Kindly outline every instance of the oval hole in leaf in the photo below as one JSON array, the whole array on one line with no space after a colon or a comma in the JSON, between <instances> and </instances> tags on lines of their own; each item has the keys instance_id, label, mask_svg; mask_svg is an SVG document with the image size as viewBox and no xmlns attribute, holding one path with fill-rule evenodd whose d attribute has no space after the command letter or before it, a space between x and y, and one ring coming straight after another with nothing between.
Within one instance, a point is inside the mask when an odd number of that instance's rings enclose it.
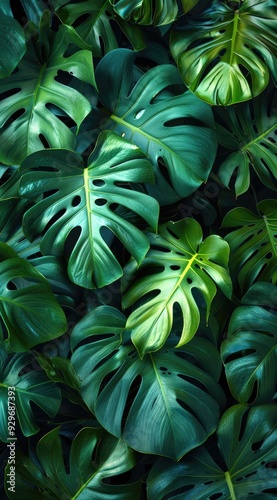
<instances>
[{"instance_id":1,"label":"oval hole in leaf","mask_svg":"<svg viewBox=\"0 0 277 500\"><path fill-rule=\"evenodd\" d=\"M78 195L76 195L73 199L71 203L73 207L74 207L78 206L81 202L81 197Z\"/></svg>"},{"instance_id":2,"label":"oval hole in leaf","mask_svg":"<svg viewBox=\"0 0 277 500\"><path fill-rule=\"evenodd\" d=\"M98 187L103 187L105 185L105 181L104 181L101 179L96 179L92 180L92 182L93 186Z\"/></svg>"},{"instance_id":3,"label":"oval hole in leaf","mask_svg":"<svg viewBox=\"0 0 277 500\"><path fill-rule=\"evenodd\" d=\"M95 204L98 206L103 206L107 204L107 200L103 198L99 198L95 200Z\"/></svg>"}]
</instances>

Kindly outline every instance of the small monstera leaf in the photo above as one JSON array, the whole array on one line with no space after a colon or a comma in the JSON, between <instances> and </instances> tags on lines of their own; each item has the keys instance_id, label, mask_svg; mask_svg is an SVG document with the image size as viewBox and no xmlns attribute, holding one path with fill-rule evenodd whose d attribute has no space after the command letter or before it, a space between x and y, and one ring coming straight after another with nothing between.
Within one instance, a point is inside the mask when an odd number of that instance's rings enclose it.
<instances>
[{"instance_id":1,"label":"small monstera leaf","mask_svg":"<svg viewBox=\"0 0 277 500\"><path fill-rule=\"evenodd\" d=\"M59 410L61 399L60 391L53 382L49 380L43 372L32 368L36 365L36 361L32 353L16 354L12 356L8 356L4 349L0 349L0 411L1 415L0 426L0 439L5 442L9 436L12 438L19 434L16 428L19 423L24 436L28 437L39 431L39 427L34 414L35 409L31 405L41 408L49 417L53 418ZM8 401L11 410L16 417L15 429L8 423Z\"/></svg>"},{"instance_id":2,"label":"small monstera leaf","mask_svg":"<svg viewBox=\"0 0 277 500\"><path fill-rule=\"evenodd\" d=\"M91 46L93 55L101 58L103 50L105 54L119 46L113 29L113 23L117 24L132 44L135 50L142 50L145 46L142 31L136 26L131 26L123 19L116 14L109 0L86 0L82 1L66 3L57 12L60 19L66 24L73 25L77 24L76 30L82 39Z\"/></svg>"},{"instance_id":3,"label":"small monstera leaf","mask_svg":"<svg viewBox=\"0 0 277 500\"><path fill-rule=\"evenodd\" d=\"M149 240L137 227L116 213L115 204L126 207L142 217L155 231L157 223L159 207L157 201L142 192L131 188L130 183L153 182L152 166L139 149L111 132L107 131L100 135L95 149L88 159L88 167L84 168L82 156L66 150L37 152L28 158L22 165L21 195L35 201L39 198L36 204L25 213L23 224L25 234L31 240L47 229L39 245L43 254L60 256L64 254L67 241L71 242L72 251L68 263L68 273L71 280L78 285L88 288L101 287L114 281L122 275L122 268L106 242L107 233L115 234L140 265L149 247ZM50 191L51 194L44 199L38 197ZM56 220L51 225L54 216Z\"/></svg>"},{"instance_id":4,"label":"small monstera leaf","mask_svg":"<svg viewBox=\"0 0 277 500\"><path fill-rule=\"evenodd\" d=\"M121 312L109 306L101 306L85 316L74 328L71 338L71 345L74 350L71 360L73 367L81 382L80 393L87 405L95 415L100 424L112 434L123 439L130 447L141 452L168 456L178 460L186 453L205 441L217 426L219 415L219 407L225 402L223 392L218 383L221 370L221 364L216 346L204 338L195 338L178 352L173 346L177 339L173 337L164 348L157 352L148 354L141 361L133 345L128 332L124 332L125 318ZM104 380L109 381L103 385Z\"/></svg>"},{"instance_id":5,"label":"small monstera leaf","mask_svg":"<svg viewBox=\"0 0 277 500\"><path fill-rule=\"evenodd\" d=\"M234 8L226 2L214 0L206 10L184 22L183 26L172 31L171 48L172 54L176 61L182 78L191 91L195 93L199 98L213 105L229 105L251 99L261 93L268 85L270 71L276 79L276 31L277 25L274 13L275 0L245 0L238 5L238 2L232 2L237 6Z\"/></svg>"},{"instance_id":6,"label":"small monstera leaf","mask_svg":"<svg viewBox=\"0 0 277 500\"><path fill-rule=\"evenodd\" d=\"M17 20L13 18L11 11L9 15L5 14L5 9L0 5L0 79L6 77L12 73L26 52L26 47L24 31Z\"/></svg>"},{"instance_id":7,"label":"small monstera leaf","mask_svg":"<svg viewBox=\"0 0 277 500\"><path fill-rule=\"evenodd\" d=\"M94 84L94 76L91 52L72 27L62 25L56 33L47 26L48 18L47 13L43 18L41 23L40 38L34 37L30 39L27 52L18 66L17 71L0 82L0 93L1 97L0 108L0 138L1 142L0 161L8 165L20 164L28 154L44 148L45 144L57 148L64 147L73 148L76 140L74 133L49 108L50 104L56 106L75 122L78 128L91 109L91 104L83 95L72 87L69 81L66 86L57 80L58 71L62 71L84 82ZM69 55L65 55L70 45L80 49ZM7 91L10 95L6 96Z\"/></svg>"},{"instance_id":8,"label":"small monstera leaf","mask_svg":"<svg viewBox=\"0 0 277 500\"><path fill-rule=\"evenodd\" d=\"M36 452L37 460L35 461L19 452L16 455L16 488L15 493L9 493L7 481L9 468L7 466L5 482L8 498L18 500L34 500L40 497L67 500L87 499L108 500L139 500L141 496L139 483L122 484L120 475L130 470L135 464L135 459L133 453L124 442L109 435L102 430L85 427L74 437L69 453L68 464L65 464L65 456L63 448L63 441L59 434L59 428L55 428L43 436L37 444ZM116 479L116 484L111 485L107 480Z\"/></svg>"},{"instance_id":9,"label":"small monstera leaf","mask_svg":"<svg viewBox=\"0 0 277 500\"><path fill-rule=\"evenodd\" d=\"M135 276L136 266L132 260L125 268L125 277L127 282L135 277L135 281L127 289L123 298L123 307L127 308L135 304L135 308L128 318L127 326L132 332L132 339L141 357L147 352L155 351L161 348L172 330L174 315L174 305L179 304L183 318L183 327L177 348L190 341L196 332L200 321L199 307L193 292L197 289L203 297L207 312L208 319L210 307L218 286L226 296L230 298L232 291L232 285L228 272L229 247L224 240L217 235L212 235L202 241L203 236L201 226L193 219L187 218L176 223L170 222L161 226L157 235L150 233L148 235L151 247L141 267L144 276L139 278Z\"/></svg>"},{"instance_id":10,"label":"small monstera leaf","mask_svg":"<svg viewBox=\"0 0 277 500\"><path fill-rule=\"evenodd\" d=\"M180 463L175 463L167 459L160 458L154 465L148 477L148 498L158 500L169 498L173 500L213 500L221 498L230 500L252 498L256 500L272 500L276 494L277 474L276 465L277 431L276 427L277 411L276 405L264 405L251 408L241 405L237 405L227 410L221 419L217 430L218 446L222 456L218 461L221 466L214 461L215 449L209 451L203 446L187 455ZM225 463L222 465L222 457Z\"/></svg>"},{"instance_id":11,"label":"small monstera leaf","mask_svg":"<svg viewBox=\"0 0 277 500\"><path fill-rule=\"evenodd\" d=\"M15 352L25 351L40 343L46 342L58 337L66 331L67 327L67 323L63 311L54 296L49 285L44 277L26 260L18 257L16 253L6 244L0 242L0 274L1 278L0 291L0 316L4 324L7 331L7 338L5 341L9 349Z\"/></svg>"},{"instance_id":12,"label":"small monstera leaf","mask_svg":"<svg viewBox=\"0 0 277 500\"><path fill-rule=\"evenodd\" d=\"M151 25L159 26L172 23L181 13L185 13L192 9L199 0L182 0L182 9L179 8L179 2L176 0L130 0L110 0L116 12L124 19L129 20L132 24Z\"/></svg>"},{"instance_id":13,"label":"small monstera leaf","mask_svg":"<svg viewBox=\"0 0 277 500\"><path fill-rule=\"evenodd\" d=\"M149 194L154 193L155 198L166 204L191 194L206 180L212 167L216 151L216 142L213 127L212 110L189 92L175 96L164 91L169 86L181 83L176 67L168 64L162 64L150 70L139 79L138 83L134 86L133 76L135 53L126 49L117 49L103 58L98 65L96 71L96 79L99 91L99 99L105 107L110 116L108 120L103 119L101 127L113 129L117 134L121 135L141 148L153 163L156 175L156 185L149 188ZM172 186L161 173L160 168L161 163L167 168Z\"/></svg>"},{"instance_id":14,"label":"small monstera leaf","mask_svg":"<svg viewBox=\"0 0 277 500\"><path fill-rule=\"evenodd\" d=\"M275 89L270 88L269 91L263 92L260 96L248 103L242 103L235 107L230 107L226 109L216 108L216 126L219 143L232 153L224 160L219 169L219 176L225 187L229 187L231 178L235 173L236 179L234 185L237 197L249 189L250 181L250 166L253 168L263 184L272 189L276 189L277 168L276 163L276 156L277 152L276 143L277 124L276 121L276 94Z\"/></svg>"},{"instance_id":15,"label":"small monstera leaf","mask_svg":"<svg viewBox=\"0 0 277 500\"><path fill-rule=\"evenodd\" d=\"M239 402L249 404L250 402L256 404L270 402L276 392L277 367L277 295L275 286L269 283L256 283L250 288L241 301L242 306L235 309L230 320L227 339L222 343L221 352L229 387L235 399Z\"/></svg>"},{"instance_id":16,"label":"small monstera leaf","mask_svg":"<svg viewBox=\"0 0 277 500\"><path fill-rule=\"evenodd\" d=\"M258 215L243 207L237 207L230 211L225 217L222 223L223 227L240 227L226 235L225 240L229 243L231 252L230 265L230 270L233 276L238 276L238 281L242 290L247 290L256 280L263 281L272 281L275 285L277 281L277 272L276 268L277 260L277 200L263 200L257 204Z\"/></svg>"}]
</instances>

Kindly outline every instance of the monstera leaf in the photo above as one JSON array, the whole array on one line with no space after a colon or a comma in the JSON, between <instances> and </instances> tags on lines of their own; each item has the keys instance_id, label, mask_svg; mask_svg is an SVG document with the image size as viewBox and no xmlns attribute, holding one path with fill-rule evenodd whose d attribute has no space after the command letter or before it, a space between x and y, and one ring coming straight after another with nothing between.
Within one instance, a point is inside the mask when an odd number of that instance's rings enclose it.
<instances>
[{"instance_id":1,"label":"monstera leaf","mask_svg":"<svg viewBox=\"0 0 277 500\"><path fill-rule=\"evenodd\" d=\"M0 292L0 316L5 325L7 332L7 337L6 342L9 348L14 352L25 351L38 344L58 337L67 330L67 326L66 319L63 311L56 300L45 278L26 260L18 257L16 253L6 244L0 242L0 273L1 277Z\"/></svg>"},{"instance_id":2,"label":"monstera leaf","mask_svg":"<svg viewBox=\"0 0 277 500\"><path fill-rule=\"evenodd\" d=\"M123 18L131 22L132 24L137 23L143 25L164 25L172 23L181 13L188 12L199 0L182 0L182 11L179 7L177 0L130 0L110 0L116 12Z\"/></svg>"},{"instance_id":3,"label":"monstera leaf","mask_svg":"<svg viewBox=\"0 0 277 500\"><path fill-rule=\"evenodd\" d=\"M258 203L257 207L259 215L255 214L246 208L238 207L230 211L225 217L222 223L223 227L240 227L227 235L224 239L229 243L231 252L230 267L233 276L237 275L242 290L246 290L255 280L277 282L277 272L276 268L277 260L277 200L264 200Z\"/></svg>"},{"instance_id":4,"label":"monstera leaf","mask_svg":"<svg viewBox=\"0 0 277 500\"><path fill-rule=\"evenodd\" d=\"M214 160L216 147L211 109L197 99L189 92L174 96L163 93L168 86L180 84L177 69L172 65L160 65L144 74L133 89L134 53L126 49L117 49L103 58L97 66L96 79L99 91L99 97L110 116L108 120L103 120L101 127L113 129L117 134L121 135L141 148L153 163L156 174L156 186L150 187L149 192L165 205L182 197L187 196L197 189L201 183L207 179ZM165 165L174 190L161 173L159 167L160 162Z\"/></svg>"},{"instance_id":5,"label":"monstera leaf","mask_svg":"<svg viewBox=\"0 0 277 500\"><path fill-rule=\"evenodd\" d=\"M57 33L47 28L48 17L46 13L41 22L40 41L35 36L29 41L27 53L21 61L16 72L0 82L0 92L1 96L0 109L0 138L1 142L0 161L10 165L21 163L27 155L48 145L55 148L64 147L74 148L76 138L73 132L47 107L54 105L59 108L79 126L91 109L91 105L85 97L71 86L70 82L66 85L57 81L58 71L64 71L82 81L94 84L94 77L91 52L87 49L88 47L71 27L61 25ZM80 49L69 55L64 55L71 44ZM6 96L7 91L10 95Z\"/></svg>"},{"instance_id":6,"label":"monstera leaf","mask_svg":"<svg viewBox=\"0 0 277 500\"><path fill-rule=\"evenodd\" d=\"M276 18L274 14L274 0L245 0L239 4L233 1L235 5L234 9L225 2L214 0L205 11L184 22L183 26L172 31L171 48L172 54L176 61L183 80L192 92L210 104L229 105L251 99L261 93L268 85L270 71L276 79L276 37L275 32L277 27Z\"/></svg>"},{"instance_id":7,"label":"monstera leaf","mask_svg":"<svg viewBox=\"0 0 277 500\"><path fill-rule=\"evenodd\" d=\"M107 131L100 135L95 149L88 159L88 167L84 168L83 158L79 155L65 150L39 152L25 160L21 168L22 177L21 186L21 195L35 201L44 193L50 195L39 201L26 212L23 221L25 234L31 240L46 229L40 245L43 254L62 255L69 239L72 250L68 263L68 273L71 280L78 285L89 288L97 286L101 287L118 279L122 274L122 268L106 242L107 232L115 234L140 265L149 247L149 242L146 236L134 225L116 213L116 204L127 207L142 217L155 230L158 217L158 203L147 195L130 187L130 183L147 182L153 181L153 174L151 165L139 149L111 132Z\"/></svg>"},{"instance_id":8,"label":"monstera leaf","mask_svg":"<svg viewBox=\"0 0 277 500\"><path fill-rule=\"evenodd\" d=\"M185 457L181 462L175 463L166 459L159 459L150 472L148 480L148 498L158 500L169 498L173 500L213 500L221 498L230 500L252 498L256 500L272 500L276 495L277 469L273 466L276 459L277 433L276 425L277 409L276 405L267 405L255 407L250 409L243 405L237 405L227 410L221 418L217 432L219 449L221 453L220 463L221 467L214 461L214 449L211 455L206 448L201 447ZM223 457L225 464L221 464Z\"/></svg>"},{"instance_id":9,"label":"monstera leaf","mask_svg":"<svg viewBox=\"0 0 277 500\"><path fill-rule=\"evenodd\" d=\"M237 196L242 194L249 189L250 179L250 167L251 165L259 177L263 184L272 189L276 189L276 180L277 176L276 157L277 152L276 145L276 133L277 129L276 116L276 90L271 88L249 103L243 103L235 107L230 107L226 109L216 108L217 125L216 125L219 144L232 151L224 162L220 165L219 172L219 176L224 185L228 188L232 175L236 175L235 185L234 185Z\"/></svg>"},{"instance_id":10,"label":"monstera leaf","mask_svg":"<svg viewBox=\"0 0 277 500\"><path fill-rule=\"evenodd\" d=\"M18 64L24 55L26 51L25 37L24 32L17 20L12 17L12 15L5 15L5 11L3 14L3 10L0 5L0 15L1 13L0 22L0 78L4 78L11 74ZM6 41L9 40L9 43Z\"/></svg>"},{"instance_id":11,"label":"monstera leaf","mask_svg":"<svg viewBox=\"0 0 277 500\"><path fill-rule=\"evenodd\" d=\"M133 46L135 50L142 50L145 46L143 39L143 35L138 26L131 26L117 15L110 3L109 0L79 0L78 2L68 3L58 10L57 13L60 18L65 24L74 25L79 35L85 42L91 46L93 55L101 58L103 50L106 53L118 47L118 43L112 27L114 21L118 25L125 34Z\"/></svg>"},{"instance_id":12,"label":"monstera leaf","mask_svg":"<svg viewBox=\"0 0 277 500\"><path fill-rule=\"evenodd\" d=\"M227 339L223 342L221 351L228 383L231 391L236 400L242 403L261 403L270 402L276 392L277 368L277 314L276 287L269 283L256 283L250 288L241 301L242 305L234 311L230 320Z\"/></svg>"},{"instance_id":13,"label":"monstera leaf","mask_svg":"<svg viewBox=\"0 0 277 500\"><path fill-rule=\"evenodd\" d=\"M193 219L187 218L176 223L170 222L161 226L157 235L150 233L148 235L151 247L141 267L144 275L140 278L135 280L127 290L123 298L123 307L127 308L136 303L135 308L128 318L127 326L132 332L132 340L141 356L148 352L155 351L162 347L171 331L174 318L174 305L179 304L183 317L183 325L180 338L177 347L182 346L193 337L199 325L200 314L194 291L198 290L202 296L207 309L207 319L208 319L210 307L218 286L229 299L232 292L232 284L227 269L228 265L229 249L228 245L218 235L212 235L202 241L203 236L201 226ZM126 281L134 277L136 265L132 260L125 268Z\"/></svg>"},{"instance_id":14,"label":"monstera leaf","mask_svg":"<svg viewBox=\"0 0 277 500\"><path fill-rule=\"evenodd\" d=\"M20 3L28 19L22 16L21 19L24 24L28 20L35 24L37 26L39 26L40 21L43 14L47 9L46 5L44 0L19 0L17 3L17 7L20 13ZM2 0L0 10L3 10L7 14L11 16L13 15L11 8L11 0ZM5 50L7 49L7 45L5 45ZM58 0L53 0L54 2Z\"/></svg>"},{"instance_id":15,"label":"monstera leaf","mask_svg":"<svg viewBox=\"0 0 277 500\"><path fill-rule=\"evenodd\" d=\"M130 470L135 464L133 453L123 442L105 433L101 430L85 427L76 436L71 445L68 461L69 465L66 465L63 450L63 442L59 434L59 428L54 429L42 437L38 443L36 453L39 464L18 452L16 460L16 492L9 494L6 474L6 491L9 498L28 500L34 500L40 497L68 500L74 500L87 498L101 500L118 500L141 499L139 483L122 484L120 474ZM108 479L117 479L116 484L110 485Z\"/></svg>"},{"instance_id":16,"label":"monstera leaf","mask_svg":"<svg viewBox=\"0 0 277 500\"><path fill-rule=\"evenodd\" d=\"M21 176L17 168L15 171L9 172L10 167L8 171L10 174L6 181L0 186L0 239L3 241L11 236L18 227L24 213L31 205L30 201L22 198L19 193L19 183Z\"/></svg>"},{"instance_id":17,"label":"monstera leaf","mask_svg":"<svg viewBox=\"0 0 277 500\"><path fill-rule=\"evenodd\" d=\"M35 370L31 367L36 361L32 353L16 354L12 356L8 356L2 348L0 351L0 411L1 415L0 428L0 439L5 442L9 436L13 437L18 434L17 429L11 426L8 433L8 397L11 393L15 394L9 399L9 407L16 417L16 426L18 422L24 436L30 436L36 433L40 429L34 415L34 410L31 405L39 407L52 418L56 415L61 403L61 396L60 391L53 382L49 381L43 372Z\"/></svg>"},{"instance_id":18,"label":"monstera leaf","mask_svg":"<svg viewBox=\"0 0 277 500\"><path fill-rule=\"evenodd\" d=\"M81 382L80 393L87 405L95 415L98 421L112 434L123 439L131 447L142 452L168 456L178 460L187 452L205 441L216 428L219 416L219 407L224 401L224 394L217 382L221 371L221 365L216 347L213 343L203 338L196 338L179 351L173 348L177 338L172 338L162 350L145 356L143 360L140 359L131 341L128 332L124 332L126 318L117 310L108 306L100 306L82 319L72 331L71 344L74 351L71 362ZM104 380L108 381L103 385Z\"/></svg>"}]
</instances>

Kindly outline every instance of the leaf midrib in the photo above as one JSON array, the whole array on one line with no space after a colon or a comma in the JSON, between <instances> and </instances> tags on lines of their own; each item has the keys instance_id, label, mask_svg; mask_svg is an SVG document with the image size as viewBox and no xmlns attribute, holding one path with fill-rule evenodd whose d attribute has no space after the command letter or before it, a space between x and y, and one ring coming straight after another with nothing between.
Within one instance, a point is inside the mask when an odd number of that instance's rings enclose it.
<instances>
[{"instance_id":1,"label":"leaf midrib","mask_svg":"<svg viewBox=\"0 0 277 500\"><path fill-rule=\"evenodd\" d=\"M252 140L242 147L239 149L242 151L248 150L254 144L255 144L271 133L272 131L276 129L276 124L273 124L271 127L261 134Z\"/></svg>"}]
</instances>

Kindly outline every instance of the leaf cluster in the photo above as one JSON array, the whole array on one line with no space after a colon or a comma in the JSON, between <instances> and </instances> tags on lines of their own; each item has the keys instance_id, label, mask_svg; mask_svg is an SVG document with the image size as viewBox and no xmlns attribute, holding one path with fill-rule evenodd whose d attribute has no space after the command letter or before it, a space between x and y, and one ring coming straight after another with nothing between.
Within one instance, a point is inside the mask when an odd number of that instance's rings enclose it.
<instances>
[{"instance_id":1,"label":"leaf cluster","mask_svg":"<svg viewBox=\"0 0 277 500\"><path fill-rule=\"evenodd\" d=\"M277 495L276 452L277 313L276 96L276 33L275 0L177 0L2 0L0 8L0 442L3 497L16 499L161 500L272 499ZM15 437L15 459L9 450Z\"/></svg>"}]
</instances>

